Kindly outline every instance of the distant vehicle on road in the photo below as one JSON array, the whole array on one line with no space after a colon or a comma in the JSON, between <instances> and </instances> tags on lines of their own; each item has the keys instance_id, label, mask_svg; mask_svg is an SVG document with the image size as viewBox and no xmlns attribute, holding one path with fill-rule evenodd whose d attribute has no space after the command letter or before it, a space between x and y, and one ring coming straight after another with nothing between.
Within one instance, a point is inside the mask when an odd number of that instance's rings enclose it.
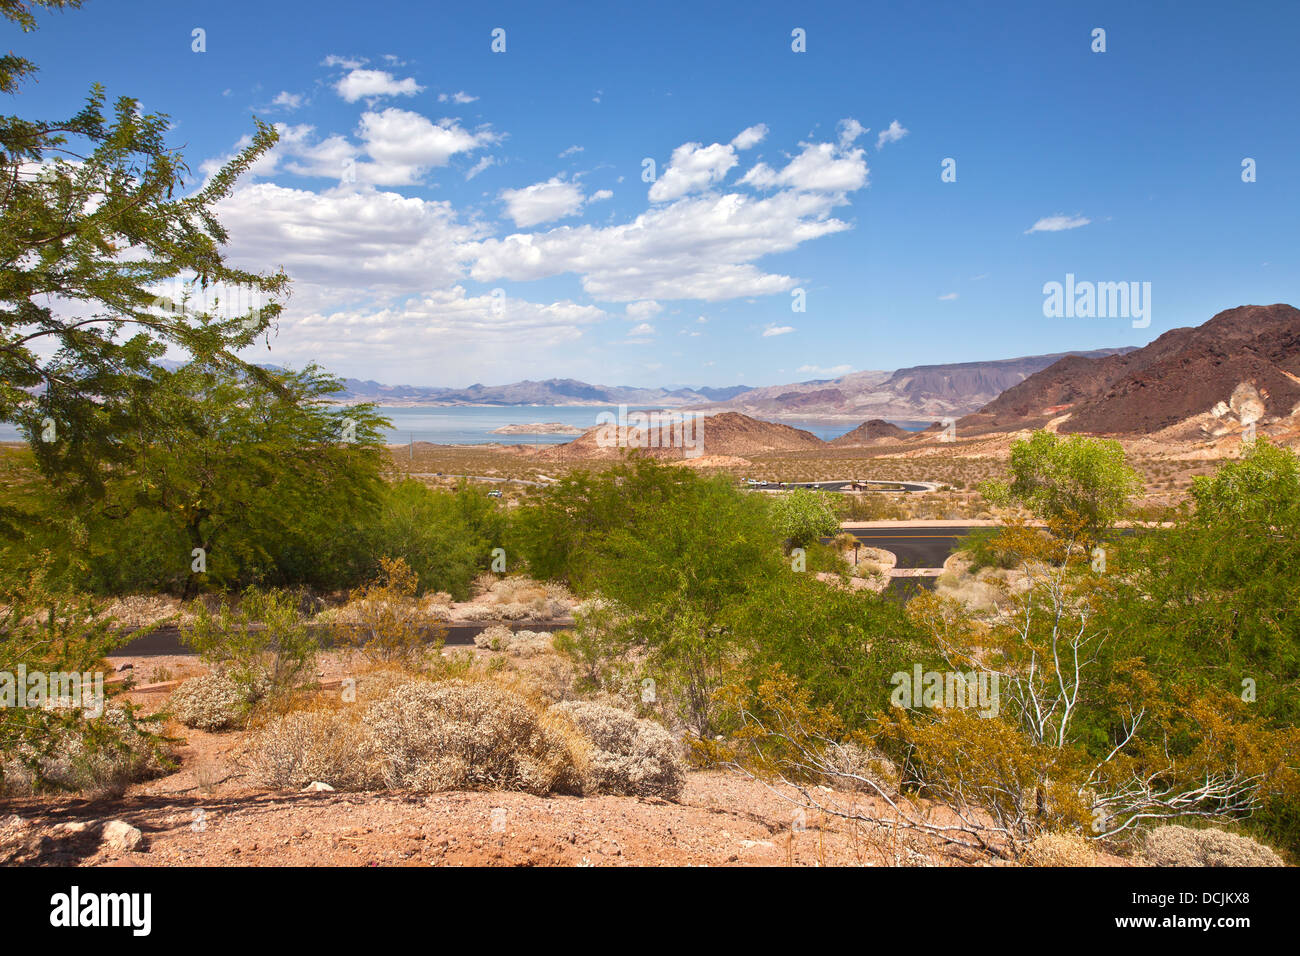
<instances>
[{"instance_id":1,"label":"distant vehicle on road","mask_svg":"<svg viewBox=\"0 0 1300 956\"><path fill-rule=\"evenodd\" d=\"M503 497L503 493L499 490L493 490L488 492L488 497L497 498Z\"/></svg>"}]
</instances>

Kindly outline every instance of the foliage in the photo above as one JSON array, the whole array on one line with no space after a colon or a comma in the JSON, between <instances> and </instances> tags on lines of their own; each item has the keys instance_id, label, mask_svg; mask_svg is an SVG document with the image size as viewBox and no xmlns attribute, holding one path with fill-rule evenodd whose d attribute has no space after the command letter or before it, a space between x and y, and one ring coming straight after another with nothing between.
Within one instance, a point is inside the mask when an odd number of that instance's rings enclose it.
<instances>
[{"instance_id":1,"label":"foliage","mask_svg":"<svg viewBox=\"0 0 1300 956\"><path fill-rule=\"evenodd\" d=\"M167 742L156 719L137 714L133 706L110 685L103 685L104 700L92 704L86 700L87 688L82 682L82 700L69 706L0 706L0 790L38 791L66 789L114 792L132 781L161 772L168 762ZM129 635L98 615L92 603L58 593L37 573L21 584L9 584L0 595L0 674L9 675L16 683L19 674L74 674L103 678L108 666L102 658L127 641Z\"/></svg>"},{"instance_id":2,"label":"foliage","mask_svg":"<svg viewBox=\"0 0 1300 956\"><path fill-rule=\"evenodd\" d=\"M787 549L796 547L807 548L822 538L835 535L839 530L839 520L831 497L828 493L799 488L793 488L778 495L770 510L772 525L778 536L786 542Z\"/></svg>"},{"instance_id":3,"label":"foliage","mask_svg":"<svg viewBox=\"0 0 1300 956\"><path fill-rule=\"evenodd\" d=\"M243 592L237 605L224 600L215 616L202 603L195 603L195 620L183 636L184 642L197 651L204 660L241 691L247 703L252 704L266 696L278 701L315 682L319 642L309 629L293 593L277 589L266 591L249 588Z\"/></svg>"},{"instance_id":4,"label":"foliage","mask_svg":"<svg viewBox=\"0 0 1300 956\"><path fill-rule=\"evenodd\" d=\"M357 528L359 571L370 577L377 571L380 557L403 560L417 576L419 592L444 591L459 601L467 599L474 576L489 567L491 549L504 544L505 522L484 489L463 482L453 491L437 491L410 479L387 484L381 491L374 518Z\"/></svg>"},{"instance_id":5,"label":"foliage","mask_svg":"<svg viewBox=\"0 0 1300 956\"><path fill-rule=\"evenodd\" d=\"M107 109L104 89L94 86L80 112L64 120L33 120L11 115L0 117L0 404L0 420L18 422L25 429L42 472L56 482L75 474L78 492L97 497L106 465L120 460L125 451L116 439L151 412L156 382L150 368L169 348L245 374L274 389L273 379L234 356L275 323L289 280L283 272L259 273L230 267L222 254L229 237L213 213L214 206L231 192L237 179L276 143L276 129L257 120L248 146L194 189L181 153L165 144L171 121L165 115L142 112L137 101L124 96ZM12 54L0 60L0 88L12 93L35 65ZM11 0L0 11L27 30L35 26L27 5Z\"/></svg>"},{"instance_id":6,"label":"foliage","mask_svg":"<svg viewBox=\"0 0 1300 956\"><path fill-rule=\"evenodd\" d=\"M336 622L333 627L334 643L342 647L359 650L370 662L378 664L396 664L419 670L430 666L430 661L440 659L446 631L422 614L416 599L417 581L415 574L403 559L380 558L380 574L375 580L350 594L353 622Z\"/></svg>"},{"instance_id":7,"label":"foliage","mask_svg":"<svg viewBox=\"0 0 1300 956\"><path fill-rule=\"evenodd\" d=\"M1126 464L1123 447L1116 441L1072 435L1063 440L1056 433L1039 430L1028 439L1012 442L1010 456L1011 482L985 482L980 489L991 502L1023 504L1034 514L1050 523L1062 521L1079 525L1088 540L1097 540L1123 514L1128 499L1140 486L1139 475Z\"/></svg>"}]
</instances>

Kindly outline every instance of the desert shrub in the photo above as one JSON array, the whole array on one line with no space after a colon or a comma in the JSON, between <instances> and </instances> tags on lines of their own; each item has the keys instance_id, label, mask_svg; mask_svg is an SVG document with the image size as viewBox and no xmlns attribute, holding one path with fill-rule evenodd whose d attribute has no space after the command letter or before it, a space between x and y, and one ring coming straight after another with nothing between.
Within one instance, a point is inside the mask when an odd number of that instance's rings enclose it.
<instances>
[{"instance_id":1,"label":"desert shrub","mask_svg":"<svg viewBox=\"0 0 1300 956\"><path fill-rule=\"evenodd\" d=\"M382 785L374 752L373 740L355 708L314 708L294 711L271 720L252 737L246 750L245 759L251 778L262 785L284 789L299 789L317 780L340 790L357 790L377 788Z\"/></svg>"},{"instance_id":2,"label":"desert shrub","mask_svg":"<svg viewBox=\"0 0 1300 956\"><path fill-rule=\"evenodd\" d=\"M571 719L592 745L583 781L585 792L658 797L675 801L679 798L685 785L685 767L675 741L669 733L656 723L611 706L594 702L572 701L557 705L555 709Z\"/></svg>"},{"instance_id":3,"label":"desert shrub","mask_svg":"<svg viewBox=\"0 0 1300 956\"><path fill-rule=\"evenodd\" d=\"M531 657L551 649L552 645L552 633L543 631L520 630L512 632L508 627L497 625L485 629L474 637L476 646L488 650L508 653L513 656L524 657Z\"/></svg>"},{"instance_id":4,"label":"desert shrub","mask_svg":"<svg viewBox=\"0 0 1300 956\"><path fill-rule=\"evenodd\" d=\"M1012 551L1003 546L1000 530L996 528L975 528L959 541L957 552L969 556L971 561L970 570L974 573L986 568L1011 569L1018 563L1019 557Z\"/></svg>"},{"instance_id":5,"label":"desert shrub","mask_svg":"<svg viewBox=\"0 0 1300 956\"><path fill-rule=\"evenodd\" d=\"M264 679L237 680L225 671L216 670L207 674L185 680L172 694L169 703L170 712L185 726L206 731L217 731L242 726L258 702L265 698L268 685Z\"/></svg>"},{"instance_id":6,"label":"desert shrub","mask_svg":"<svg viewBox=\"0 0 1300 956\"><path fill-rule=\"evenodd\" d=\"M509 648L513 636L511 630L503 625L496 625L487 628L475 635L474 642L477 647L488 650L497 651L504 651Z\"/></svg>"},{"instance_id":7,"label":"desert shrub","mask_svg":"<svg viewBox=\"0 0 1300 956\"><path fill-rule=\"evenodd\" d=\"M895 796L899 791L900 774L897 768L891 760L876 750L852 741L846 741L827 748L824 756L829 769L823 775L826 785L855 792L874 793L881 791Z\"/></svg>"},{"instance_id":8,"label":"desert shrub","mask_svg":"<svg viewBox=\"0 0 1300 956\"><path fill-rule=\"evenodd\" d=\"M146 721L139 720L129 707L113 703L97 718L53 724L38 747L26 742L0 757L0 796L25 795L56 790L84 793L94 797L119 797L130 784L161 775L174 766L168 741L153 731Z\"/></svg>"},{"instance_id":9,"label":"desert shrub","mask_svg":"<svg viewBox=\"0 0 1300 956\"><path fill-rule=\"evenodd\" d=\"M1021 861L1024 865L1038 867L1084 867L1097 865L1096 853L1087 838L1072 832L1054 831L1041 834L1032 840L1026 847Z\"/></svg>"},{"instance_id":10,"label":"desert shrub","mask_svg":"<svg viewBox=\"0 0 1300 956\"><path fill-rule=\"evenodd\" d=\"M301 594L279 589L265 591L249 588L242 593L238 606L224 600L215 614L202 602L193 602L194 622L184 637L186 643L197 650L205 662L221 672L224 679L193 687L189 693L214 703L218 697L234 693L224 683L234 683L250 705L264 698L281 699L315 680L319 643L307 627Z\"/></svg>"},{"instance_id":11,"label":"desert shrub","mask_svg":"<svg viewBox=\"0 0 1300 956\"><path fill-rule=\"evenodd\" d=\"M103 700L94 700L96 692L82 683L80 705L66 706L59 699L47 699L39 706L29 697L26 706L14 706L15 675L24 667L29 675L83 675L93 681L107 670L103 657L131 638L119 623L107 621L88 601L57 593L47 586L44 570L13 575L11 569L0 569L8 579L0 589L0 793L36 793L55 790L87 791L96 794L113 794L128 784L161 772L169 761L169 742L160 735L160 720L138 715L128 701L115 695L115 687L101 685Z\"/></svg>"},{"instance_id":12,"label":"desert shrub","mask_svg":"<svg viewBox=\"0 0 1300 956\"><path fill-rule=\"evenodd\" d=\"M557 719L517 692L488 681L453 680L436 683L417 683L398 689L367 707L363 721L372 737L386 787L424 791L463 790L514 790L537 794L580 791L582 747Z\"/></svg>"},{"instance_id":13,"label":"desert shrub","mask_svg":"<svg viewBox=\"0 0 1300 956\"><path fill-rule=\"evenodd\" d=\"M1175 825L1155 827L1146 836L1142 852L1144 861L1155 866L1196 867L1219 867L1284 866L1283 862L1273 850L1247 837L1214 828L1196 829Z\"/></svg>"},{"instance_id":14,"label":"desert shrub","mask_svg":"<svg viewBox=\"0 0 1300 956\"><path fill-rule=\"evenodd\" d=\"M380 558L380 578L351 593L347 616L340 615L332 622L335 642L340 646L358 650L374 664L394 664L417 669L427 664L431 657L440 654L446 631L436 622L430 622L417 600L418 578L403 559Z\"/></svg>"}]
</instances>

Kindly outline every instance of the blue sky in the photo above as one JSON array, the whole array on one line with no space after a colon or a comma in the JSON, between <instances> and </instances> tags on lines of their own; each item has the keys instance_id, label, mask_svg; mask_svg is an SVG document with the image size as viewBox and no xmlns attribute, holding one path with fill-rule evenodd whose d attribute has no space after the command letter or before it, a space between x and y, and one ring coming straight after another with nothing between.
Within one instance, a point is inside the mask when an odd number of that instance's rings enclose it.
<instances>
[{"instance_id":1,"label":"blue sky","mask_svg":"<svg viewBox=\"0 0 1300 956\"><path fill-rule=\"evenodd\" d=\"M563 15L538 4L219 3L89 0L81 11L39 14L36 34L8 28L7 45L43 68L5 110L43 117L72 113L93 81L169 116L197 181L252 131L251 115L283 125L283 142L221 209L237 264L287 270L296 282L277 336L255 356L294 367L314 359L340 373L398 383L456 385L566 376L609 384L775 384L871 369L1145 343L1173 327L1199 324L1229 306L1300 300L1300 123L1296 123L1298 4L1283 3L734 4L568 5ZM1045 318L1043 286L1070 273L1082 281L1151 283L1151 325L1135 329L1129 318ZM806 53L791 50L793 29L806 30ZM940 181L944 159L956 160L956 182ZM505 53L491 52L493 29L505 29ZM1242 182L1244 158L1256 160L1257 181ZM1105 29L1106 52L1092 52L1094 28ZM806 311L792 312L792 290L805 290ZM193 29L204 29L206 52L193 52ZM644 159L655 161L656 181L643 181Z\"/></svg>"}]
</instances>

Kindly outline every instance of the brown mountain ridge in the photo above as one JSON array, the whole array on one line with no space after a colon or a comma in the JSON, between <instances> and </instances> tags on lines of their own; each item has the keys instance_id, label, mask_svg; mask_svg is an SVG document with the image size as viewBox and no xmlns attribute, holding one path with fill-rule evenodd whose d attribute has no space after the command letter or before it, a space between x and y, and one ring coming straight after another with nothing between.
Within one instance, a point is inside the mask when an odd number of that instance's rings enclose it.
<instances>
[{"instance_id":1,"label":"brown mountain ridge","mask_svg":"<svg viewBox=\"0 0 1300 956\"><path fill-rule=\"evenodd\" d=\"M1292 416L1300 405L1300 310L1284 303L1265 306L1247 305L1223 311L1199 327L1171 329L1143 348L1131 352L1095 358L1068 356L1032 375L957 423L962 434L1035 428L1066 415L1057 425L1059 432L1127 435L1150 434L1201 416L1221 418L1231 413L1240 423L1275 421Z\"/></svg>"}]
</instances>

